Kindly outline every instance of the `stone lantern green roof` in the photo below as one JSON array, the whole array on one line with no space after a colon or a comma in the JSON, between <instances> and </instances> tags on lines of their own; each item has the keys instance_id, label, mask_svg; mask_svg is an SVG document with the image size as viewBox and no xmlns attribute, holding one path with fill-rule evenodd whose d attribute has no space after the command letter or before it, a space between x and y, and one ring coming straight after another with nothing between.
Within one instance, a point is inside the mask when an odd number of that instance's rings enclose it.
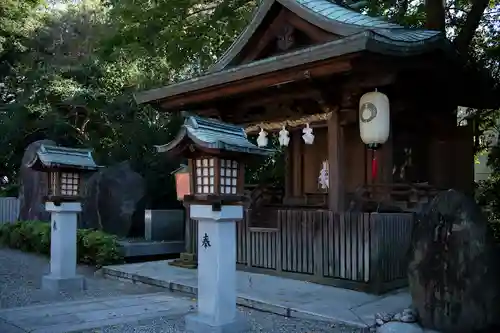
<instances>
[{"instance_id":1,"label":"stone lantern green roof","mask_svg":"<svg viewBox=\"0 0 500 333\"><path fill-rule=\"evenodd\" d=\"M93 171L99 168L96 164L92 156L92 149L86 149L71 148L49 145L41 145L37 151L33 160L28 163L27 166L36 170L57 169L67 169L86 170Z\"/></svg>"},{"instance_id":2,"label":"stone lantern green roof","mask_svg":"<svg viewBox=\"0 0 500 333\"><path fill-rule=\"evenodd\" d=\"M172 141L164 145L155 146L157 152L168 152L185 145L187 141L204 150L222 151L246 154L255 155L270 155L275 151L271 149L260 148L249 141L243 127L225 123L215 119L201 117L191 115L186 118L176 138Z\"/></svg>"}]
</instances>

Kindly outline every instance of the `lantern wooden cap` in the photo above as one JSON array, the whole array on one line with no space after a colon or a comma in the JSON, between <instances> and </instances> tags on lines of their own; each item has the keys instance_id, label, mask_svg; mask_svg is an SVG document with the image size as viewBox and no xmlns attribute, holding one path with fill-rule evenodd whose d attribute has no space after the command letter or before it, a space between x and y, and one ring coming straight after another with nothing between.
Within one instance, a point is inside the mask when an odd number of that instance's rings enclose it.
<instances>
[{"instance_id":1,"label":"lantern wooden cap","mask_svg":"<svg viewBox=\"0 0 500 333\"><path fill-rule=\"evenodd\" d=\"M184 198L184 202L187 204L205 204L210 205L214 204L229 205L243 205L250 199L246 196L238 195L225 195L203 194L193 194L191 195L186 195Z\"/></svg>"},{"instance_id":2,"label":"lantern wooden cap","mask_svg":"<svg viewBox=\"0 0 500 333\"><path fill-rule=\"evenodd\" d=\"M69 202L81 202L83 198L83 196L79 195L78 196L58 195L48 195L44 197L45 202L46 201L55 203L53 204L57 206L58 206L62 203Z\"/></svg>"}]
</instances>

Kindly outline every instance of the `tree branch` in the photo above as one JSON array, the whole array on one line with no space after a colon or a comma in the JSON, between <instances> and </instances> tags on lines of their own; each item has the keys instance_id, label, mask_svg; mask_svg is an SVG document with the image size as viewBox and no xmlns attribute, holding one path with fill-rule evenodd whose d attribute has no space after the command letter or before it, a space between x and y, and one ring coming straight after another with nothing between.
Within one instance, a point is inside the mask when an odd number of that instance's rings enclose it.
<instances>
[{"instance_id":1,"label":"tree branch","mask_svg":"<svg viewBox=\"0 0 500 333\"><path fill-rule=\"evenodd\" d=\"M469 47L482 18L483 14L489 3L489 0L475 0L472 5L472 7L467 16L465 23L458 34L454 41L454 43L459 53L466 55L468 54Z\"/></svg>"}]
</instances>

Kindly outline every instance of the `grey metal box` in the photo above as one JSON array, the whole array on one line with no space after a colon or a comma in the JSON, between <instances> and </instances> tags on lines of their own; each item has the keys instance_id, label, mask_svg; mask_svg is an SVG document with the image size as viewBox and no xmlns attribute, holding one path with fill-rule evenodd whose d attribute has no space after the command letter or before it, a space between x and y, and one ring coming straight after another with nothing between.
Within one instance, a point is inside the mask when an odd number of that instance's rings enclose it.
<instances>
[{"instance_id":1,"label":"grey metal box","mask_svg":"<svg viewBox=\"0 0 500 333\"><path fill-rule=\"evenodd\" d=\"M184 241L184 227L185 219L183 210L145 210L145 239L148 241Z\"/></svg>"}]
</instances>

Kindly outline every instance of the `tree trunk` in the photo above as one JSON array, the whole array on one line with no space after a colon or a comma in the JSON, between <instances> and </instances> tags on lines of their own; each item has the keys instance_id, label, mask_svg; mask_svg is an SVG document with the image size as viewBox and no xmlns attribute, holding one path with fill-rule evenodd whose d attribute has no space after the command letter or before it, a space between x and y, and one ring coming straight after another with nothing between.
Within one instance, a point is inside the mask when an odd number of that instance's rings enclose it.
<instances>
[{"instance_id":1,"label":"tree trunk","mask_svg":"<svg viewBox=\"0 0 500 333\"><path fill-rule=\"evenodd\" d=\"M426 22L426 28L432 30L436 30L444 32L445 30L445 19L444 0L425 0Z\"/></svg>"}]
</instances>

